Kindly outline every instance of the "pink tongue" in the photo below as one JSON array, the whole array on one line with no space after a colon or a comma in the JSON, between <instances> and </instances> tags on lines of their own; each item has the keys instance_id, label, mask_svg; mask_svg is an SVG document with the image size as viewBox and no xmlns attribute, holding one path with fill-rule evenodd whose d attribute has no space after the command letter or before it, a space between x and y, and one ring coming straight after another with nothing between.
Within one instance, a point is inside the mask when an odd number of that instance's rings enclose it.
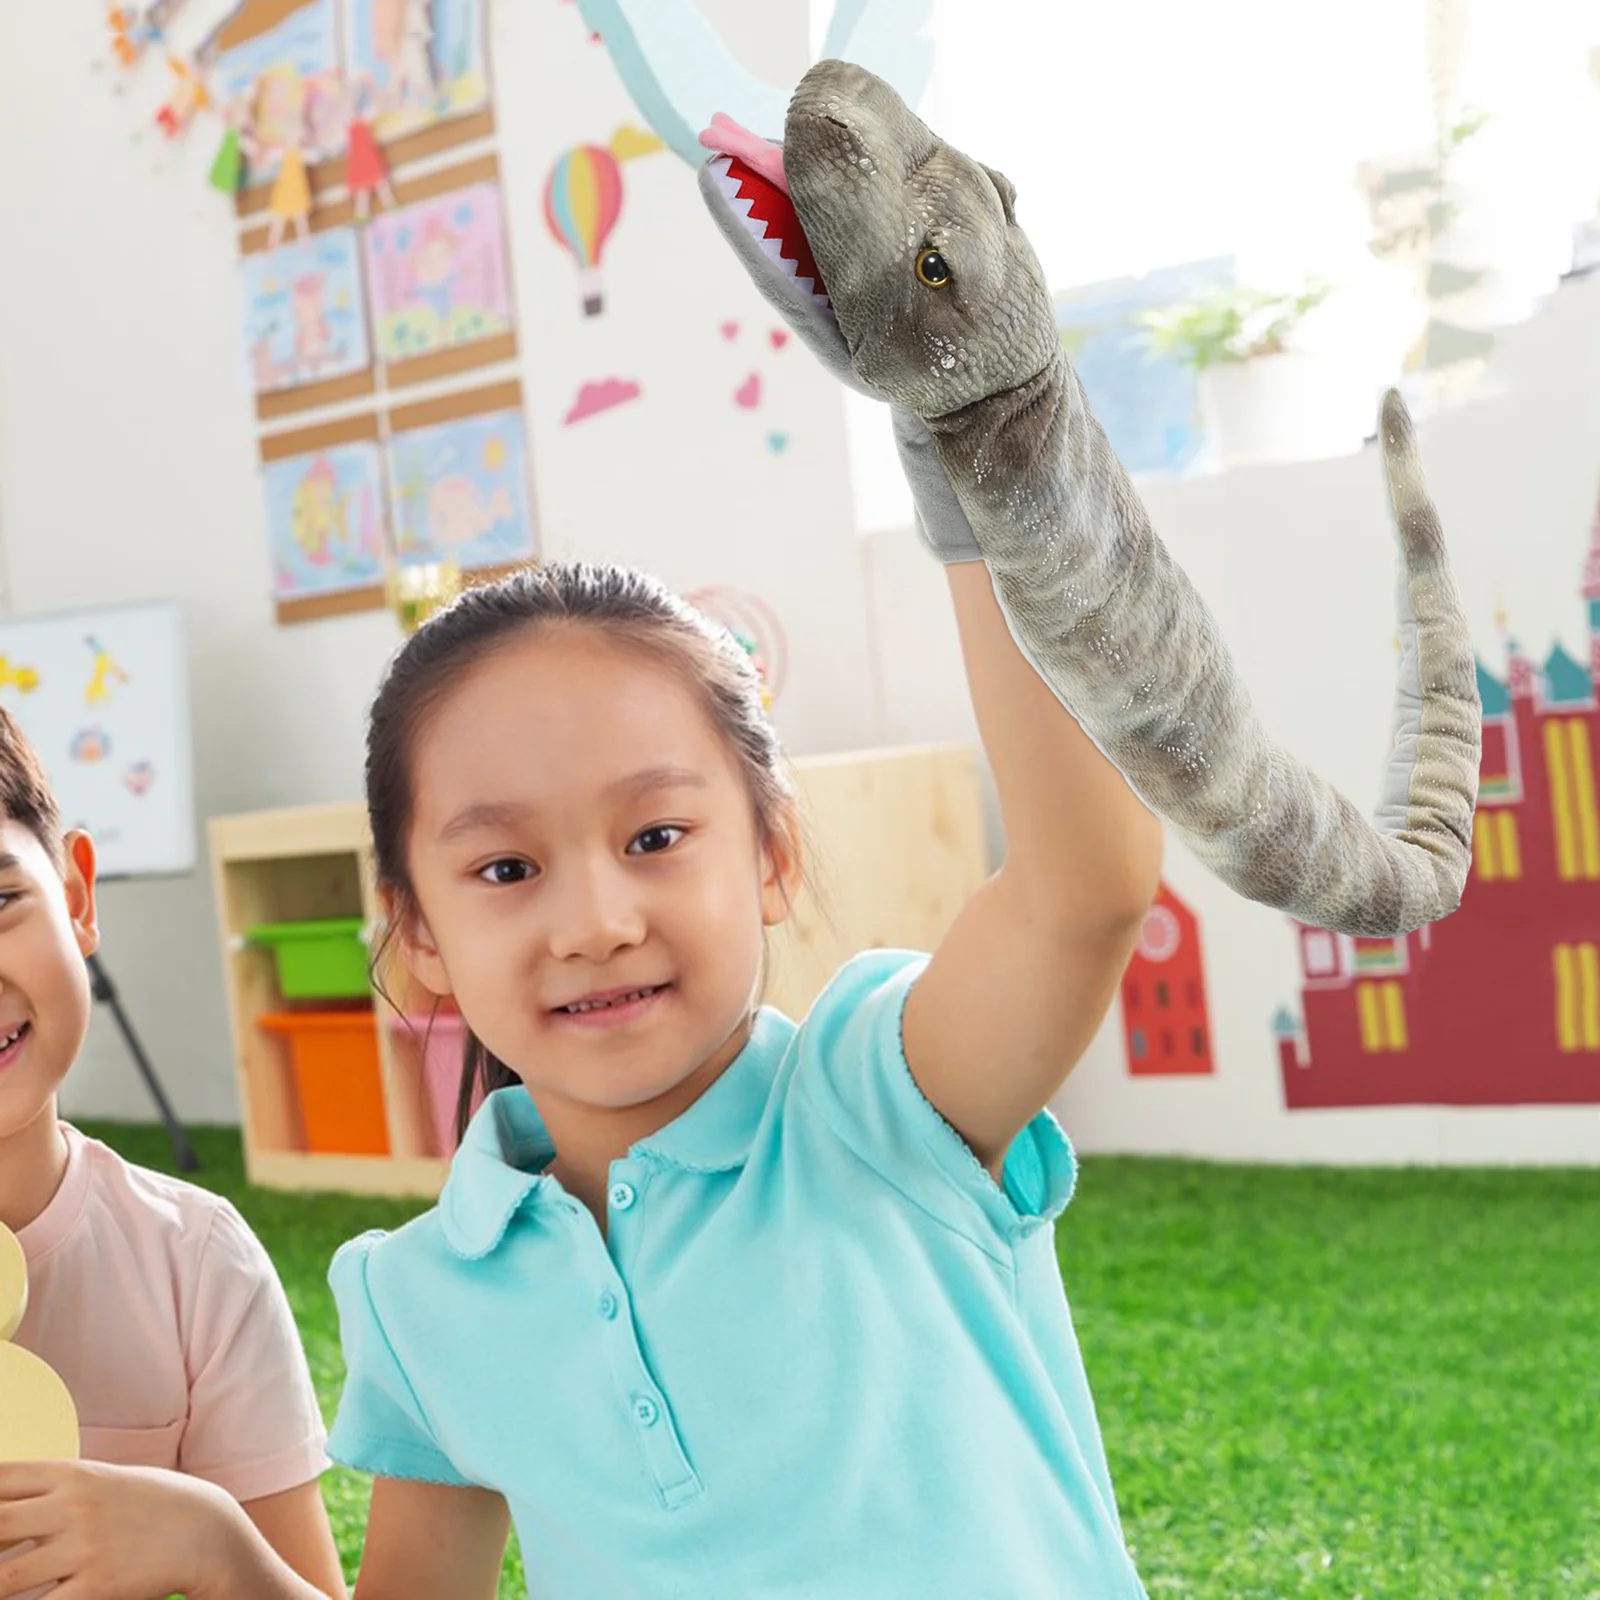
<instances>
[{"instance_id":1,"label":"pink tongue","mask_svg":"<svg viewBox=\"0 0 1600 1600\"><path fill-rule=\"evenodd\" d=\"M781 148L740 126L725 114L719 112L713 116L710 128L700 134L699 141L702 146L719 153L734 156L788 196L789 190L783 168Z\"/></svg>"}]
</instances>

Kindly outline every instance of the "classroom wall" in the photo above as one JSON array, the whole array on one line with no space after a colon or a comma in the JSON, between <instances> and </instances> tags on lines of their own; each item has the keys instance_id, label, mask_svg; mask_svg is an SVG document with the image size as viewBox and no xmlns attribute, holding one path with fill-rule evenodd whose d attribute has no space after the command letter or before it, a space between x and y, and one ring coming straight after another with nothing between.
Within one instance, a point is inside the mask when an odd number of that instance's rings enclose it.
<instances>
[{"instance_id":1,"label":"classroom wall","mask_svg":"<svg viewBox=\"0 0 1600 1600\"><path fill-rule=\"evenodd\" d=\"M386 612L281 628L274 623L251 403L241 377L234 219L204 180L217 140L215 123L173 151L146 129L163 87L159 64L119 95L100 7L41 4L0 8L0 188L9 218L0 263L0 528L11 608L23 612L163 595L186 602L191 632L198 804L202 815L357 797L363 713L399 630ZM574 268L542 222L542 182L560 150L638 121L601 46L590 43L574 4L491 4L492 49L530 449L545 553L645 564L680 589L723 583L768 597L787 626L791 681L779 707L783 733L797 754L871 744L878 727L859 548L852 530L838 392L795 343L775 351L760 301L704 213L691 171L669 153L628 162L625 207L606 256L607 311L582 317ZM207 872L178 880L107 885L103 899L106 961L181 1113L195 1120L233 1119L237 1110ZM800 75L807 51L804 4L754 8L723 0L707 7L743 61L776 81ZM70 1113L145 1117L151 1108L115 1033L101 1015L65 1096ZM640 383L641 399L571 428L561 422L582 382L614 375ZM762 404L746 411L732 397L752 372L762 375Z\"/></svg>"},{"instance_id":2,"label":"classroom wall","mask_svg":"<svg viewBox=\"0 0 1600 1600\"><path fill-rule=\"evenodd\" d=\"M199 802L203 813L349 797L358 792L361 715L397 630L382 614L281 629L272 622L250 409L238 371L233 222L202 180L210 142L153 166L151 141L129 143L136 112L112 93L94 9L38 6L0 14L0 185L15 226L0 259L0 528L11 604L19 611L176 593L191 606ZM716 581L756 590L779 607L794 654L780 728L796 753L975 735L941 571L906 529L854 536L838 395L795 347L761 349L768 322L707 224L689 173L667 155L628 165L629 204L607 263L612 307L587 323L575 314L571 267L542 228L538 193L555 152L634 118L603 52L582 39L574 5L493 5L495 70L535 482L547 553L635 560L685 588ZM1380 465L1371 447L1357 457L1142 488L1156 525L1214 609L1268 725L1297 753L1367 807L1385 760L1393 660L1393 547ZM1079 1146L1277 1161L1600 1161L1599 1110L1285 1112L1270 1017L1300 997L1294 939L1286 920L1224 892L1175 844L1166 875L1201 918L1218 1072L1205 1080L1130 1079L1116 1009L1058 1104ZM1424 426L1423 456L1443 514L1480 655L1498 665L1497 606L1538 658L1558 636L1582 659L1587 643L1578 580L1600 480L1600 370L1577 354L1600 348L1600 278L1568 283L1541 318L1499 335L1491 393ZM199 1120L236 1114L205 872L181 881L110 886L105 897L108 960L184 1114ZM805 62L805 8L704 0L742 60L775 80L795 77ZM67 1096L78 1114L147 1115L147 1101L103 1017ZM579 381L613 372L639 379L646 398L579 429L559 421ZM729 397L756 365L767 382L762 408L745 413Z\"/></svg>"}]
</instances>

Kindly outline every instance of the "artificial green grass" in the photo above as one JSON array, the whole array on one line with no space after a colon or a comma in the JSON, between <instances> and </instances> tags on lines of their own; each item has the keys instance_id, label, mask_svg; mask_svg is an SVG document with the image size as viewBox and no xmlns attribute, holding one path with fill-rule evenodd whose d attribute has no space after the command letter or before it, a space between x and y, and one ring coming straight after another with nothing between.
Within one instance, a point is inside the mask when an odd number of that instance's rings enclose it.
<instances>
[{"instance_id":1,"label":"artificial green grass","mask_svg":"<svg viewBox=\"0 0 1600 1600\"><path fill-rule=\"evenodd\" d=\"M1269 1169L1102 1157L1089 1160L1058 1240L1128 1538L1152 1600L1273 1600L1303 1595L1339 1600L1600 1600L1600 1172ZM231 1197L263 1239L284 1277L329 1418L342 1380L336 1320L323 1274L336 1244L367 1227L395 1225L421 1208L414 1203L272 1193L245 1185L236 1134L203 1128L192 1135L206 1167L197 1179ZM324 1483L349 1572L358 1562L367 1491L363 1481L338 1469ZM159 1128L90 1127L135 1162L172 1170ZM513 1552L500 1592L504 1600L525 1594Z\"/></svg>"}]
</instances>

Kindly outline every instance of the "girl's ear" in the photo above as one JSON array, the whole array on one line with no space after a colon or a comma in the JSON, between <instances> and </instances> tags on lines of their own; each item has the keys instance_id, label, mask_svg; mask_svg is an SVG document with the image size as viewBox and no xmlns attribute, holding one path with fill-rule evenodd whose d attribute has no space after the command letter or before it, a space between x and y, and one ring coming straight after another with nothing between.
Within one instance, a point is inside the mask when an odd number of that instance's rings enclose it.
<instances>
[{"instance_id":1,"label":"girl's ear","mask_svg":"<svg viewBox=\"0 0 1600 1600\"><path fill-rule=\"evenodd\" d=\"M423 916L413 899L398 895L391 887L379 890L380 904L395 947L408 973L428 993L441 998L451 995L453 991L445 965Z\"/></svg>"},{"instance_id":2,"label":"girl's ear","mask_svg":"<svg viewBox=\"0 0 1600 1600\"><path fill-rule=\"evenodd\" d=\"M777 926L788 919L804 882L803 852L797 818L791 813L778 819L771 836L762 849L761 906L764 926Z\"/></svg>"},{"instance_id":3,"label":"girl's ear","mask_svg":"<svg viewBox=\"0 0 1600 1600\"><path fill-rule=\"evenodd\" d=\"M99 949L96 895L97 857L92 840L86 832L74 829L63 837L64 859L63 879L66 905L77 946L86 959Z\"/></svg>"}]
</instances>

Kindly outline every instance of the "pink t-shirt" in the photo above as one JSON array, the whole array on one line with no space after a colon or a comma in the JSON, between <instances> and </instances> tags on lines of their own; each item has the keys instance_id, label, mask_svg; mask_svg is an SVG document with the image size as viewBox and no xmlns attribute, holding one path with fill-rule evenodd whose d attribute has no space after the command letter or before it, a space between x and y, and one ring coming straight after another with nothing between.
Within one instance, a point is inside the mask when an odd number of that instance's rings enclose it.
<instances>
[{"instance_id":1,"label":"pink t-shirt","mask_svg":"<svg viewBox=\"0 0 1600 1600\"><path fill-rule=\"evenodd\" d=\"M15 1341L47 1361L65 1381L79 1411L82 1456L104 1462L174 1469L211 1481L244 1503L315 1481L326 1468L325 1432L305 1357L284 1291L265 1250L230 1202L193 1185L131 1165L105 1146L62 1123L70 1154L65 1178L46 1210L18 1234L28 1264L30 1300Z\"/></svg>"}]
</instances>

